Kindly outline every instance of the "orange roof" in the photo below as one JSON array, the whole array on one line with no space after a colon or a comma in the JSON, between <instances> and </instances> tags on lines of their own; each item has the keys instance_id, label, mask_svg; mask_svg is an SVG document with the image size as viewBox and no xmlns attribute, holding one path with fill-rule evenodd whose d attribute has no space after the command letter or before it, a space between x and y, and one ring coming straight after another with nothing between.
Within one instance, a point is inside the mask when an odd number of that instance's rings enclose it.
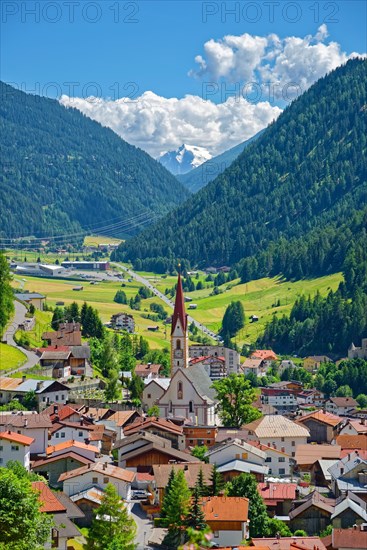
<instances>
[{"instance_id":1,"label":"orange roof","mask_svg":"<svg viewBox=\"0 0 367 550\"><path fill-rule=\"evenodd\" d=\"M277 360L278 358L276 354L271 350L256 350L251 354L251 358L255 359L270 360Z\"/></svg>"},{"instance_id":2,"label":"orange roof","mask_svg":"<svg viewBox=\"0 0 367 550\"><path fill-rule=\"evenodd\" d=\"M310 465L314 464L317 460L322 459L339 459L341 452L341 447L338 445L316 444L300 444L302 445L297 445L295 453L295 459L298 465Z\"/></svg>"},{"instance_id":3,"label":"orange roof","mask_svg":"<svg viewBox=\"0 0 367 550\"><path fill-rule=\"evenodd\" d=\"M32 483L33 489L40 492L38 499L41 504L40 511L45 513L66 512L65 506L61 503L50 489L44 482L40 481L36 481Z\"/></svg>"},{"instance_id":4,"label":"orange roof","mask_svg":"<svg viewBox=\"0 0 367 550\"><path fill-rule=\"evenodd\" d=\"M23 383L23 382L22 378L16 378L0 377L0 386L1 390L9 391L10 390L15 390L19 385Z\"/></svg>"},{"instance_id":5,"label":"orange roof","mask_svg":"<svg viewBox=\"0 0 367 550\"><path fill-rule=\"evenodd\" d=\"M289 550L293 548L302 548L302 550L315 550L316 547L320 550L326 550L325 546L319 537L315 536L305 537L294 536L290 537L280 537L278 540L276 537L262 538L252 538L252 544L257 550L261 547L267 546L271 549L278 550Z\"/></svg>"},{"instance_id":6,"label":"orange roof","mask_svg":"<svg viewBox=\"0 0 367 550\"><path fill-rule=\"evenodd\" d=\"M311 413L304 416L303 416L296 421L302 423L306 420L309 419L314 419L323 423L333 426L337 426L342 420L342 418L334 414L321 411L315 411Z\"/></svg>"},{"instance_id":7,"label":"orange roof","mask_svg":"<svg viewBox=\"0 0 367 550\"><path fill-rule=\"evenodd\" d=\"M354 548L358 549L363 548L367 548L367 531L362 531L359 525L358 527L346 529L333 529L332 536L333 548Z\"/></svg>"},{"instance_id":8,"label":"orange roof","mask_svg":"<svg viewBox=\"0 0 367 550\"><path fill-rule=\"evenodd\" d=\"M22 445L28 446L32 444L34 440L34 438L33 438L16 433L14 432L8 431L6 432L0 432L0 439L6 440L18 443Z\"/></svg>"},{"instance_id":9,"label":"orange roof","mask_svg":"<svg viewBox=\"0 0 367 550\"><path fill-rule=\"evenodd\" d=\"M136 476L135 472L118 467L105 463L97 462L64 473L59 476L59 481L65 481L75 477L82 476L90 471L105 474L103 475L111 477L127 482L132 482Z\"/></svg>"},{"instance_id":10,"label":"orange roof","mask_svg":"<svg viewBox=\"0 0 367 550\"><path fill-rule=\"evenodd\" d=\"M161 418L152 417L142 418L142 417L135 420L135 421L124 428L124 435L127 436L140 431L140 430L144 430L150 427L155 427L160 428L164 431L172 432L178 435L182 434L183 432L182 426L178 426L172 422Z\"/></svg>"},{"instance_id":11,"label":"orange roof","mask_svg":"<svg viewBox=\"0 0 367 550\"><path fill-rule=\"evenodd\" d=\"M204 497L202 503L204 515L207 522L214 521L248 521L249 500L244 497L233 497L216 496L212 497Z\"/></svg>"},{"instance_id":12,"label":"orange roof","mask_svg":"<svg viewBox=\"0 0 367 550\"><path fill-rule=\"evenodd\" d=\"M120 427L124 425L136 412L137 411L131 410L127 411L116 411L115 413L108 417L108 421L114 422L116 425Z\"/></svg>"},{"instance_id":13,"label":"orange roof","mask_svg":"<svg viewBox=\"0 0 367 550\"><path fill-rule=\"evenodd\" d=\"M367 449L367 434L355 435L342 434L336 437L336 443L341 446L342 450L345 449L360 449L362 450Z\"/></svg>"},{"instance_id":14,"label":"orange roof","mask_svg":"<svg viewBox=\"0 0 367 550\"><path fill-rule=\"evenodd\" d=\"M62 421L67 418L73 415L74 414L78 414L76 415L81 416L81 414L76 410L70 406L68 405L61 406L56 404L52 404L43 411L43 414L46 414L50 416L51 420L55 420L56 415L60 421ZM55 411L55 407L57 407L57 412L53 412Z\"/></svg>"},{"instance_id":15,"label":"orange roof","mask_svg":"<svg viewBox=\"0 0 367 550\"><path fill-rule=\"evenodd\" d=\"M62 451L60 450L68 449L71 447L75 447L77 448L91 451L95 453L99 453L99 449L96 446L72 440L70 440L58 444L56 445L47 447L46 452L47 455L51 455L55 452Z\"/></svg>"}]
</instances>

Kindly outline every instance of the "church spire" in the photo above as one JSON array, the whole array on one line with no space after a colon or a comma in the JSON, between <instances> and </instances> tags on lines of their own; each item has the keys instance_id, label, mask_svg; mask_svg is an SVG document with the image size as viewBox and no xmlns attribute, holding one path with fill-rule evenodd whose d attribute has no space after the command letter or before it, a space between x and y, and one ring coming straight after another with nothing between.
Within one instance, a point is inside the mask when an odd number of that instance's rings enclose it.
<instances>
[{"instance_id":1,"label":"church spire","mask_svg":"<svg viewBox=\"0 0 367 550\"><path fill-rule=\"evenodd\" d=\"M182 330L185 334L187 330L187 315L185 311L184 298L181 278L181 274L179 271L178 275L178 279L176 295L174 311L172 316L171 335L172 335L175 329L178 320L180 321Z\"/></svg>"}]
</instances>

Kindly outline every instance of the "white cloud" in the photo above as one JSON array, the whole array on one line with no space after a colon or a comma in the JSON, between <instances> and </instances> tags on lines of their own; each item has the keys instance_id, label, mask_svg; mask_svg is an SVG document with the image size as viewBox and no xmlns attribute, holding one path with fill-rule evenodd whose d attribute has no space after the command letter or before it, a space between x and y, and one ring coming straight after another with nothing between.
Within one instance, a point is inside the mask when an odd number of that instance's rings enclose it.
<instances>
[{"instance_id":1,"label":"white cloud","mask_svg":"<svg viewBox=\"0 0 367 550\"><path fill-rule=\"evenodd\" d=\"M190 71L189 75L216 80L224 77L228 82L253 83L264 85L271 82L275 98L282 98L290 99L290 84L293 83L293 96L304 91L318 79L356 55L355 53L348 55L342 51L340 44L336 42L326 42L328 35L327 25L323 24L318 29L315 36L308 35L303 38L292 36L281 39L277 34L272 34L265 37L253 36L246 34L239 36L227 36L216 41L212 39L204 44L204 56L196 56L195 60L198 65L197 71Z\"/></svg>"},{"instance_id":2,"label":"white cloud","mask_svg":"<svg viewBox=\"0 0 367 550\"><path fill-rule=\"evenodd\" d=\"M209 100L205 101L198 96L188 95L181 99L161 97L149 91L134 100L124 98L115 101L111 100L91 98L73 98L64 95L59 100L64 106L77 108L91 118L112 129L126 141L143 149L155 158L163 152L173 150L184 143L204 147L214 156L249 138L266 126L281 113L281 109L273 106L268 102L261 102L254 104L242 97L230 97L225 102L217 104Z\"/></svg>"}]
</instances>

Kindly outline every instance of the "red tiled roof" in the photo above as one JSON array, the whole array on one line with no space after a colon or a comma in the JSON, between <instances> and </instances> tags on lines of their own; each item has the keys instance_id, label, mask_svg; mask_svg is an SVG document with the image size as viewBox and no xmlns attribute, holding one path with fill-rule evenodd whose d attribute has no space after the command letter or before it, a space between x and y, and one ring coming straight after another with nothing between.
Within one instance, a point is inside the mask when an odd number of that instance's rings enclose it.
<instances>
[{"instance_id":1,"label":"red tiled roof","mask_svg":"<svg viewBox=\"0 0 367 550\"><path fill-rule=\"evenodd\" d=\"M159 374L159 372L162 368L162 364L137 364L135 368L135 374L139 375L142 374L147 374L151 373L155 374Z\"/></svg>"},{"instance_id":2,"label":"red tiled roof","mask_svg":"<svg viewBox=\"0 0 367 550\"><path fill-rule=\"evenodd\" d=\"M358 549L367 548L367 531L363 531L357 527L358 528L340 529L333 529L332 536L332 544L333 548L343 548Z\"/></svg>"},{"instance_id":3,"label":"red tiled roof","mask_svg":"<svg viewBox=\"0 0 367 550\"><path fill-rule=\"evenodd\" d=\"M81 416L80 413L69 405L66 405L60 406L56 404L52 404L44 410L42 414L47 414L51 418L49 419L54 420L57 416L60 421L62 421L71 416L74 414ZM57 407L57 411L56 413L54 412L55 408L56 407Z\"/></svg>"},{"instance_id":4,"label":"red tiled roof","mask_svg":"<svg viewBox=\"0 0 367 550\"><path fill-rule=\"evenodd\" d=\"M248 521L249 500L244 497L234 497L215 496L211 497L204 497L202 503L204 515L207 522L222 521L231 521L236 522L241 521L243 522Z\"/></svg>"},{"instance_id":5,"label":"red tiled roof","mask_svg":"<svg viewBox=\"0 0 367 550\"><path fill-rule=\"evenodd\" d=\"M278 358L276 354L271 350L256 350L251 354L251 358L255 359L270 360L277 360Z\"/></svg>"},{"instance_id":6,"label":"red tiled roof","mask_svg":"<svg viewBox=\"0 0 367 550\"><path fill-rule=\"evenodd\" d=\"M151 474L143 472L138 472L136 475L136 480L139 481L152 481L154 480L154 476Z\"/></svg>"},{"instance_id":7,"label":"red tiled roof","mask_svg":"<svg viewBox=\"0 0 367 550\"><path fill-rule=\"evenodd\" d=\"M336 437L336 443L341 446L342 450L347 449L367 449L367 434L355 435L342 434Z\"/></svg>"},{"instance_id":8,"label":"red tiled roof","mask_svg":"<svg viewBox=\"0 0 367 550\"><path fill-rule=\"evenodd\" d=\"M353 448L355 449L343 449L341 452L341 454L340 459L341 459L345 457L349 454L351 454L357 451L358 452L358 456L363 460L367 460L367 449L357 449Z\"/></svg>"},{"instance_id":9,"label":"red tiled roof","mask_svg":"<svg viewBox=\"0 0 367 550\"><path fill-rule=\"evenodd\" d=\"M257 485L258 491L267 504L269 500L274 500L275 502L285 500L295 500L296 496L297 483L258 483Z\"/></svg>"},{"instance_id":10,"label":"red tiled roof","mask_svg":"<svg viewBox=\"0 0 367 550\"><path fill-rule=\"evenodd\" d=\"M175 301L175 305L173 314L172 319L172 324L171 335L175 328L178 321L180 321L182 330L185 334L187 326L187 315L185 311L184 298L181 279L181 275L179 272L178 277L177 288Z\"/></svg>"},{"instance_id":11,"label":"red tiled roof","mask_svg":"<svg viewBox=\"0 0 367 550\"><path fill-rule=\"evenodd\" d=\"M144 418L139 418L124 428L124 435L126 436L131 435L140 431L146 429L150 427L154 427L179 435L183 433L182 426L178 426L172 422L161 418L151 417Z\"/></svg>"},{"instance_id":12,"label":"red tiled roof","mask_svg":"<svg viewBox=\"0 0 367 550\"><path fill-rule=\"evenodd\" d=\"M41 504L40 511L47 513L66 512L66 507L58 500L54 494L44 482L40 481L36 481L32 483L33 489L40 492L38 499Z\"/></svg>"},{"instance_id":13,"label":"red tiled roof","mask_svg":"<svg viewBox=\"0 0 367 550\"><path fill-rule=\"evenodd\" d=\"M33 438L16 433L14 432L8 431L6 432L0 432L0 439L6 440L18 443L25 446L29 446L33 443L34 439L35 438Z\"/></svg>"},{"instance_id":14,"label":"red tiled roof","mask_svg":"<svg viewBox=\"0 0 367 550\"><path fill-rule=\"evenodd\" d=\"M305 420L312 419L316 420L325 424L327 424L333 426L333 427L338 425L342 420L342 418L338 416L331 413L320 411L315 411L311 413L304 416L303 416L296 421L299 423L303 423Z\"/></svg>"},{"instance_id":15,"label":"red tiled roof","mask_svg":"<svg viewBox=\"0 0 367 550\"><path fill-rule=\"evenodd\" d=\"M304 537L292 536L294 537L280 537L279 539L275 537L263 538L252 538L252 545L258 549L265 546L275 550L291 550L291 548L302 548L302 550L315 550L316 547L319 550L326 550L326 549L320 538L316 536Z\"/></svg>"}]
</instances>

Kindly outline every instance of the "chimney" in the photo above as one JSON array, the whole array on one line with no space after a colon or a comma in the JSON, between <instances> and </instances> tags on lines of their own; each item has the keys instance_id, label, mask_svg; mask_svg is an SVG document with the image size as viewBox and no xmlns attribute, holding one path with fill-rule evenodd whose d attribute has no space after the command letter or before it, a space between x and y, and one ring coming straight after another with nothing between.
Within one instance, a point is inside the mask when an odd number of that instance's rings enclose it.
<instances>
[{"instance_id":1,"label":"chimney","mask_svg":"<svg viewBox=\"0 0 367 550\"><path fill-rule=\"evenodd\" d=\"M90 469L90 467L91 463L89 461L88 465L88 469Z\"/></svg>"},{"instance_id":2,"label":"chimney","mask_svg":"<svg viewBox=\"0 0 367 550\"><path fill-rule=\"evenodd\" d=\"M22 378L22 383L26 381L26 375L23 375Z\"/></svg>"},{"instance_id":3,"label":"chimney","mask_svg":"<svg viewBox=\"0 0 367 550\"><path fill-rule=\"evenodd\" d=\"M26 417L24 420L24 428L27 428L28 426L28 420Z\"/></svg>"},{"instance_id":4,"label":"chimney","mask_svg":"<svg viewBox=\"0 0 367 550\"><path fill-rule=\"evenodd\" d=\"M107 462L103 463L103 470L106 470L107 468L107 463L105 463Z\"/></svg>"},{"instance_id":5,"label":"chimney","mask_svg":"<svg viewBox=\"0 0 367 550\"><path fill-rule=\"evenodd\" d=\"M361 425L365 425L365 418L361 418Z\"/></svg>"},{"instance_id":6,"label":"chimney","mask_svg":"<svg viewBox=\"0 0 367 550\"><path fill-rule=\"evenodd\" d=\"M58 414L58 405L56 404L54 404L53 409L53 414L56 415Z\"/></svg>"}]
</instances>

